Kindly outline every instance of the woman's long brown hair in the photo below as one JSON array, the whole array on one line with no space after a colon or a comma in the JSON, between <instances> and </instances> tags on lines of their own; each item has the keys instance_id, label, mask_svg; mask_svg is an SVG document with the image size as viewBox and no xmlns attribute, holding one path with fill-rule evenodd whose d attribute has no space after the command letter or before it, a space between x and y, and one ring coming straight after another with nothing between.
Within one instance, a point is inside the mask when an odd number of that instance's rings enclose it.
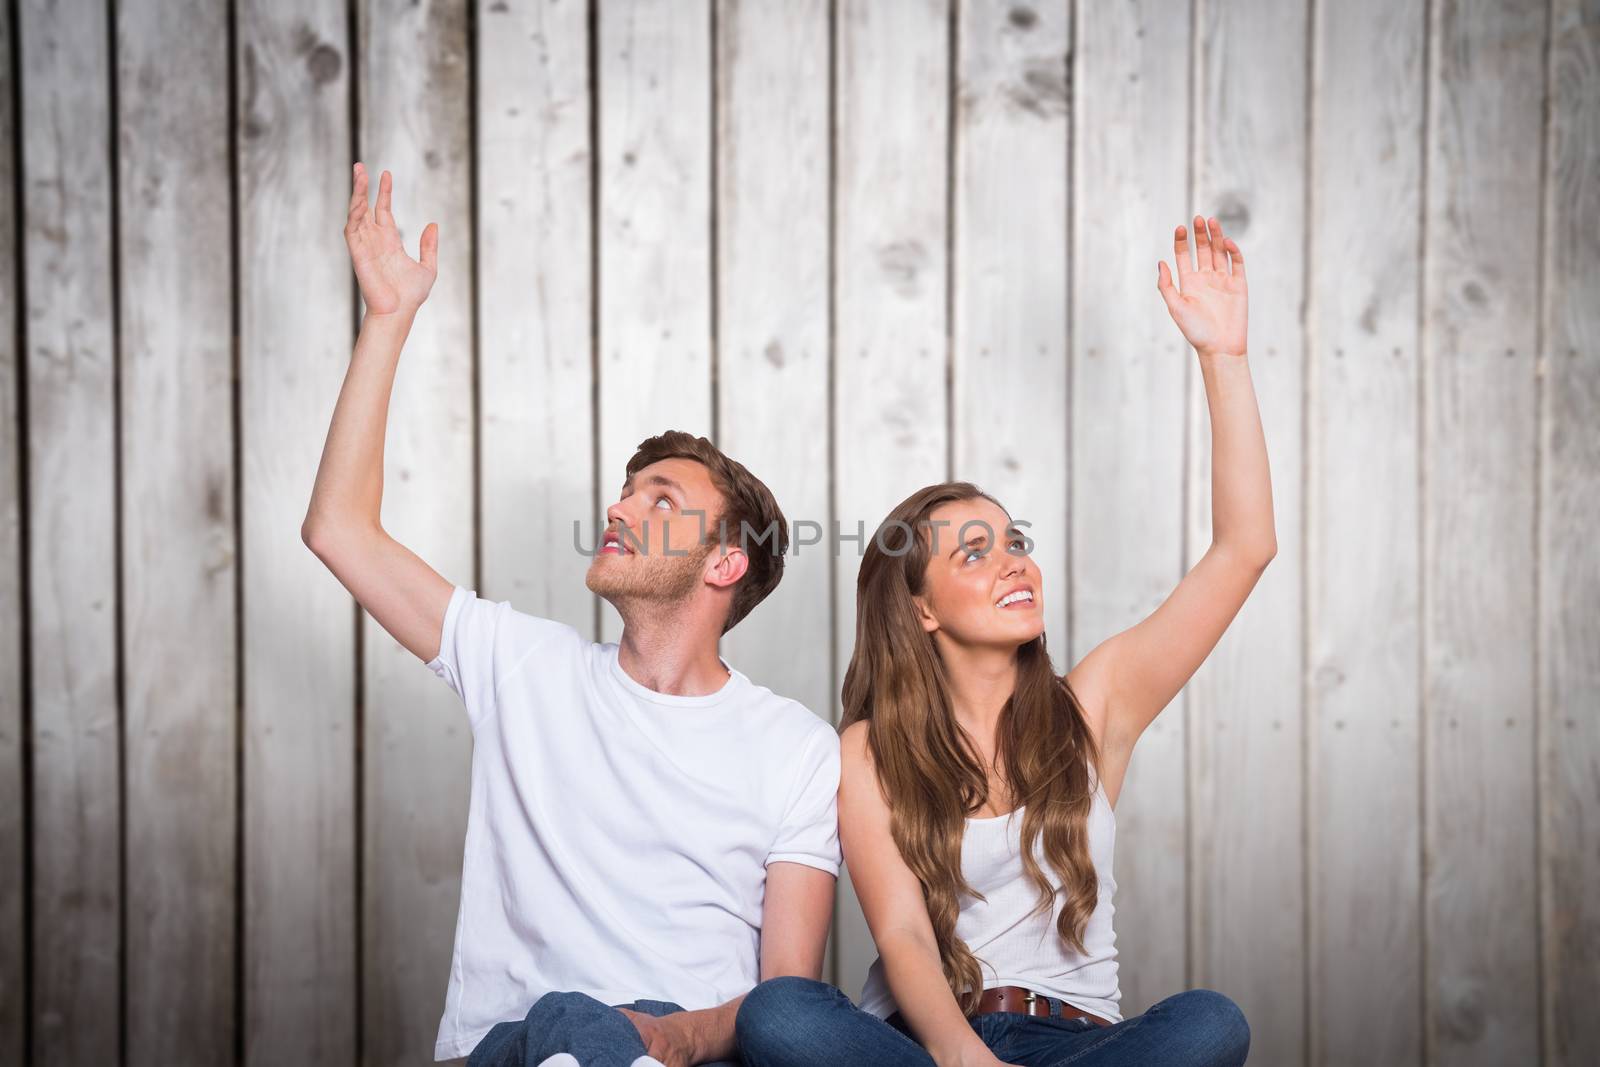
<instances>
[{"instance_id":1,"label":"woman's long brown hair","mask_svg":"<svg viewBox=\"0 0 1600 1067\"><path fill-rule=\"evenodd\" d=\"M954 933L962 895L977 896L960 869L965 819L988 802L989 778L972 740L956 720L946 671L931 635L922 626L913 598L921 594L931 549L926 536L932 511L943 504L980 498L999 503L969 482L951 482L926 487L907 498L888 515L866 547L857 582L856 645L844 680L841 730L860 720L869 720L868 743L891 814L892 835L903 859L920 880L946 978L967 1015L975 1009L982 982L979 960ZM1079 703L1065 678L1054 673L1042 635L1018 648L1016 685L996 724L996 762L1003 771L1014 808L1022 807L1021 852L1025 874L1040 892L1039 911L1051 907L1055 892L1034 855L1038 842L1060 882L1063 902L1056 929L1067 945L1081 953L1083 930L1097 901L1098 881L1088 849L1086 829L1093 796L1088 766L1099 767L1099 753ZM990 551L1004 551L1008 534L995 530Z\"/></svg>"}]
</instances>

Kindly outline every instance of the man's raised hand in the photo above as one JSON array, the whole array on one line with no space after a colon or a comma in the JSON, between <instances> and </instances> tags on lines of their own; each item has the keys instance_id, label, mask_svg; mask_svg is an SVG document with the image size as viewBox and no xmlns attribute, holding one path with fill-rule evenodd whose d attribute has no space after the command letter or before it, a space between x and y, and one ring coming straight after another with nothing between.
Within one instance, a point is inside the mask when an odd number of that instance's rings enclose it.
<instances>
[{"instance_id":1,"label":"man's raised hand","mask_svg":"<svg viewBox=\"0 0 1600 1067\"><path fill-rule=\"evenodd\" d=\"M419 245L420 261L412 258L405 251L391 211L392 178L389 171L382 172L375 206L368 206L368 172L360 162L354 164L353 189L348 218L344 232L361 293L369 314L383 315L401 312L414 313L427 298L437 273L438 226L430 222L422 232Z\"/></svg>"}]
</instances>

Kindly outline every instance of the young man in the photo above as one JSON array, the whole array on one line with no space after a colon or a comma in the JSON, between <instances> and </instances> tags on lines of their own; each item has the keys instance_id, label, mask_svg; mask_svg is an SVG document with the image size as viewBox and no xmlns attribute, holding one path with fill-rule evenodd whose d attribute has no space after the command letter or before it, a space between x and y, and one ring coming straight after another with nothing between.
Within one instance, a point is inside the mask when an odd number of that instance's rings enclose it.
<instances>
[{"instance_id":1,"label":"young man","mask_svg":"<svg viewBox=\"0 0 1600 1067\"><path fill-rule=\"evenodd\" d=\"M718 639L778 585L787 543L786 523L766 486L704 439L673 432L646 440L628 465L621 497L606 510L607 530L587 572L587 585L617 608L625 624L620 644L595 644L560 622L533 617L447 581L380 527L384 426L398 353L436 274L438 227L423 230L418 261L405 254L390 210L392 178L384 171L374 210L369 209L366 170L357 163L346 238L367 310L333 418L301 536L375 620L462 696L475 742L460 912L436 1059L467 1055L472 1067L540 1064L593 1067L736 1062L733 1021L746 990L780 974L819 978L839 861L835 805L840 755L834 730L802 706L755 685L718 656Z\"/></svg>"}]
</instances>

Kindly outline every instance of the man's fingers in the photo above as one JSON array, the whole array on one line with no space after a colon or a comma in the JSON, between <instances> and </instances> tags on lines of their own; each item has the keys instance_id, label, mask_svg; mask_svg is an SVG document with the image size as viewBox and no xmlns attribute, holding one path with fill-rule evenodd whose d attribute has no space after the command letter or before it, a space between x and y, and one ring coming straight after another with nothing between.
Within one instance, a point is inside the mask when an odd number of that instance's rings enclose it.
<instances>
[{"instance_id":1,"label":"man's fingers","mask_svg":"<svg viewBox=\"0 0 1600 1067\"><path fill-rule=\"evenodd\" d=\"M1177 273L1180 280L1186 277L1192 269L1190 245L1185 227L1180 225L1176 228L1174 238L1174 248L1177 267Z\"/></svg>"},{"instance_id":2,"label":"man's fingers","mask_svg":"<svg viewBox=\"0 0 1600 1067\"><path fill-rule=\"evenodd\" d=\"M1226 238L1225 248L1231 259L1233 276L1243 279L1245 274L1244 258L1242 252L1236 242L1231 238Z\"/></svg>"},{"instance_id":3,"label":"man's fingers","mask_svg":"<svg viewBox=\"0 0 1600 1067\"><path fill-rule=\"evenodd\" d=\"M420 261L425 268L436 274L437 270L438 228L437 224L430 222L425 228L420 237Z\"/></svg>"},{"instance_id":4,"label":"man's fingers","mask_svg":"<svg viewBox=\"0 0 1600 1067\"><path fill-rule=\"evenodd\" d=\"M349 207L349 221L352 225L368 215L369 208L368 201L368 188L366 170L358 161L353 167L353 184L352 195Z\"/></svg>"}]
</instances>

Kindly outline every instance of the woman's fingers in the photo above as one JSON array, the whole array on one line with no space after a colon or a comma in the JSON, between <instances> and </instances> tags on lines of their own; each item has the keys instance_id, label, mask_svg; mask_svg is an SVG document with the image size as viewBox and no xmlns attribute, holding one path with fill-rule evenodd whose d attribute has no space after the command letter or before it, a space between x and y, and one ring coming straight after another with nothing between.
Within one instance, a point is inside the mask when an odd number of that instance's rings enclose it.
<instances>
[{"instance_id":1,"label":"woman's fingers","mask_svg":"<svg viewBox=\"0 0 1600 1067\"><path fill-rule=\"evenodd\" d=\"M1190 246L1187 233L1184 227L1180 225L1176 228L1174 238L1174 248L1177 273L1181 283L1192 270Z\"/></svg>"},{"instance_id":2,"label":"woman's fingers","mask_svg":"<svg viewBox=\"0 0 1600 1067\"><path fill-rule=\"evenodd\" d=\"M1210 238L1206 221L1203 217L1197 215L1193 220L1196 250L1196 270L1203 271L1214 270Z\"/></svg>"},{"instance_id":3,"label":"woman's fingers","mask_svg":"<svg viewBox=\"0 0 1600 1067\"><path fill-rule=\"evenodd\" d=\"M391 227L395 224L391 209L392 197L392 174L386 170L381 175L375 214L376 221L382 226Z\"/></svg>"},{"instance_id":4,"label":"woman's fingers","mask_svg":"<svg viewBox=\"0 0 1600 1067\"><path fill-rule=\"evenodd\" d=\"M1228 271L1228 256L1224 246L1225 238L1220 221L1213 217L1208 220L1209 241L1212 252L1212 269L1226 275Z\"/></svg>"},{"instance_id":5,"label":"woman's fingers","mask_svg":"<svg viewBox=\"0 0 1600 1067\"><path fill-rule=\"evenodd\" d=\"M1158 289L1169 309L1175 313L1177 304L1180 298L1177 289L1174 287L1172 277L1165 262L1161 260L1158 264Z\"/></svg>"}]
</instances>

